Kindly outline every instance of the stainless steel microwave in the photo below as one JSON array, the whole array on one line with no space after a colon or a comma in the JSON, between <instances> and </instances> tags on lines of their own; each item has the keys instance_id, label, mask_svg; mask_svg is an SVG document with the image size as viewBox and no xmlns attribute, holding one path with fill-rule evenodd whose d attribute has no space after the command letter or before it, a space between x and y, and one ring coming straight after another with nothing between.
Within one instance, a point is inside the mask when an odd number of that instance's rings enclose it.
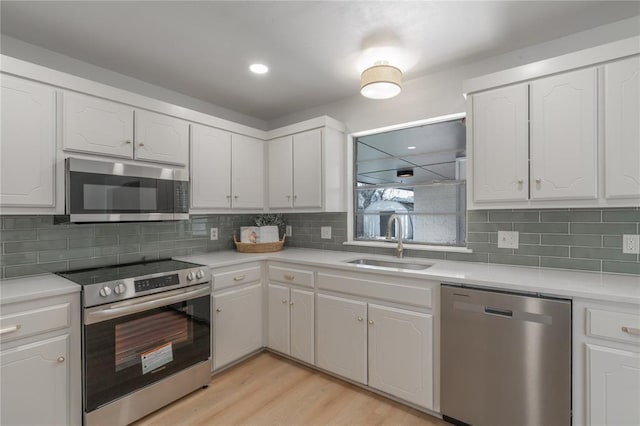
<instances>
[{"instance_id":1,"label":"stainless steel microwave","mask_svg":"<svg viewBox=\"0 0 640 426\"><path fill-rule=\"evenodd\" d=\"M188 172L178 169L89 160L71 157L66 159L66 209L70 222L103 222L179 220L188 219L189 197L189 189Z\"/></svg>"}]
</instances>

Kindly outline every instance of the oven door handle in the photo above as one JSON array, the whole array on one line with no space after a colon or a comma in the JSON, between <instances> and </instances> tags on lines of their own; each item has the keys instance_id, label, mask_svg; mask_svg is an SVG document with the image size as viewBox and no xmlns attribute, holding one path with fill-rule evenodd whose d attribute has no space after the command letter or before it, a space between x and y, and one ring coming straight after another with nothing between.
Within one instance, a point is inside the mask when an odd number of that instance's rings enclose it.
<instances>
[{"instance_id":1,"label":"oven door handle","mask_svg":"<svg viewBox=\"0 0 640 426\"><path fill-rule=\"evenodd\" d=\"M84 313L84 324L87 325L104 321L168 305L196 298L203 296L210 295L211 291L210 284L197 286L193 289L185 291L184 289L170 291L165 293L147 296L134 301L126 301L121 303L113 304L107 307L102 306L100 307L86 309Z\"/></svg>"}]
</instances>

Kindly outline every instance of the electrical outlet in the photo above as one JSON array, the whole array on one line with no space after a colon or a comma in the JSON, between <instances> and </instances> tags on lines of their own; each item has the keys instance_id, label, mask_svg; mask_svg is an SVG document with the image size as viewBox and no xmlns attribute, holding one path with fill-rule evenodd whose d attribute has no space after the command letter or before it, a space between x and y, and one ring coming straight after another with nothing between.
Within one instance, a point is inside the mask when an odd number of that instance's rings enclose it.
<instances>
[{"instance_id":1,"label":"electrical outlet","mask_svg":"<svg viewBox=\"0 0 640 426\"><path fill-rule=\"evenodd\" d=\"M286 228L285 233L287 237L291 237L292 235L292 226L290 225L286 225Z\"/></svg>"},{"instance_id":2,"label":"electrical outlet","mask_svg":"<svg viewBox=\"0 0 640 426\"><path fill-rule=\"evenodd\" d=\"M331 239L331 226L322 226L321 229L321 238L324 239Z\"/></svg>"},{"instance_id":3,"label":"electrical outlet","mask_svg":"<svg viewBox=\"0 0 640 426\"><path fill-rule=\"evenodd\" d=\"M506 248L517 249L519 246L519 231L498 231L498 248Z\"/></svg>"},{"instance_id":4,"label":"electrical outlet","mask_svg":"<svg viewBox=\"0 0 640 426\"><path fill-rule=\"evenodd\" d=\"M632 254L640 254L640 235L623 235L623 253Z\"/></svg>"},{"instance_id":5,"label":"electrical outlet","mask_svg":"<svg viewBox=\"0 0 640 426\"><path fill-rule=\"evenodd\" d=\"M217 227L215 227L210 228L210 240L218 240L218 229Z\"/></svg>"}]
</instances>

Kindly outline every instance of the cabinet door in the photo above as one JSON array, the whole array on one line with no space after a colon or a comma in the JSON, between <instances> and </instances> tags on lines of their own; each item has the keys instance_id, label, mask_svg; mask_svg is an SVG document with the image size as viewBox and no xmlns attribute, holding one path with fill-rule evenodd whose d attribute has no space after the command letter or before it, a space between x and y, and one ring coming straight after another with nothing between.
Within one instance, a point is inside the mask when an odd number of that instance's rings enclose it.
<instances>
[{"instance_id":1,"label":"cabinet door","mask_svg":"<svg viewBox=\"0 0 640 426\"><path fill-rule=\"evenodd\" d=\"M640 377L640 354L633 352L592 345L587 345L587 390L588 424L595 426L607 426L636 425L640 424Z\"/></svg>"},{"instance_id":2,"label":"cabinet door","mask_svg":"<svg viewBox=\"0 0 640 426\"><path fill-rule=\"evenodd\" d=\"M314 326L314 293L310 291L291 289L291 310L290 314L291 318L290 329L290 355L295 358L299 359L310 364L314 364L314 343L315 339Z\"/></svg>"},{"instance_id":3,"label":"cabinet door","mask_svg":"<svg viewBox=\"0 0 640 426\"><path fill-rule=\"evenodd\" d=\"M214 356L213 363L215 370L263 347L262 330L262 284L256 284L248 287L219 294L213 296L214 310L213 328L214 336L213 352Z\"/></svg>"},{"instance_id":4,"label":"cabinet door","mask_svg":"<svg viewBox=\"0 0 640 426\"><path fill-rule=\"evenodd\" d=\"M426 408L433 408L433 325L432 315L370 304L368 310L369 338L368 342L369 356L369 385L375 388Z\"/></svg>"},{"instance_id":5,"label":"cabinet door","mask_svg":"<svg viewBox=\"0 0 640 426\"><path fill-rule=\"evenodd\" d=\"M4 425L70 425L69 398L70 387L68 363L69 341L69 335L64 335L42 341L10 349L0 353L0 375L2 379L0 383L1 390L0 395L0 423Z\"/></svg>"},{"instance_id":6,"label":"cabinet door","mask_svg":"<svg viewBox=\"0 0 640 426\"><path fill-rule=\"evenodd\" d=\"M63 146L65 150L70 150L93 153L125 158L133 158L133 125L134 115L131 107L101 99L70 92L65 92L63 96Z\"/></svg>"},{"instance_id":7,"label":"cabinet door","mask_svg":"<svg viewBox=\"0 0 640 426\"><path fill-rule=\"evenodd\" d=\"M273 284L268 284L268 344L269 348L286 354L290 354L290 309L289 288Z\"/></svg>"},{"instance_id":8,"label":"cabinet door","mask_svg":"<svg viewBox=\"0 0 640 426\"><path fill-rule=\"evenodd\" d=\"M191 207L195 209L220 208L229 208L231 204L231 133L226 131L199 125L191 125L191 148Z\"/></svg>"},{"instance_id":9,"label":"cabinet door","mask_svg":"<svg viewBox=\"0 0 640 426\"><path fill-rule=\"evenodd\" d=\"M528 125L528 85L518 85L474 95L472 99L473 117L473 196L475 202L500 201L526 201L528 197L528 148L529 144Z\"/></svg>"},{"instance_id":10,"label":"cabinet door","mask_svg":"<svg viewBox=\"0 0 640 426\"><path fill-rule=\"evenodd\" d=\"M607 198L640 198L640 66L640 57L634 57L605 65L605 87L604 91L605 107L604 115L605 123L605 181Z\"/></svg>"},{"instance_id":11,"label":"cabinet door","mask_svg":"<svg viewBox=\"0 0 640 426\"><path fill-rule=\"evenodd\" d=\"M297 134L293 136L293 193L294 207L299 208L318 208L322 207L322 131L319 129L309 131Z\"/></svg>"},{"instance_id":12,"label":"cabinet door","mask_svg":"<svg viewBox=\"0 0 640 426\"><path fill-rule=\"evenodd\" d=\"M264 205L263 199L264 189L264 154L265 142L248 136L232 134L232 208L242 208L263 209Z\"/></svg>"},{"instance_id":13,"label":"cabinet door","mask_svg":"<svg viewBox=\"0 0 640 426\"><path fill-rule=\"evenodd\" d=\"M292 136L281 137L268 142L268 165L269 207L274 208L292 208L293 196L292 181L293 177L292 170L293 159Z\"/></svg>"},{"instance_id":14,"label":"cabinet door","mask_svg":"<svg viewBox=\"0 0 640 426\"><path fill-rule=\"evenodd\" d=\"M172 117L147 111L140 110L136 110L135 119L135 159L144 160L164 163L182 165L187 165L189 155L189 126L188 122Z\"/></svg>"},{"instance_id":15,"label":"cabinet door","mask_svg":"<svg viewBox=\"0 0 640 426\"><path fill-rule=\"evenodd\" d=\"M54 207L56 150L55 127L55 90L51 87L6 75L1 75L1 136L2 146L0 150L0 206Z\"/></svg>"},{"instance_id":16,"label":"cabinet door","mask_svg":"<svg viewBox=\"0 0 640 426\"><path fill-rule=\"evenodd\" d=\"M365 384L367 383L367 354L366 303L327 295L318 294L317 299L317 366L352 380Z\"/></svg>"},{"instance_id":17,"label":"cabinet door","mask_svg":"<svg viewBox=\"0 0 640 426\"><path fill-rule=\"evenodd\" d=\"M531 116L530 151L531 167L530 171L531 189L531 199L542 200L565 199L595 199L597 195L597 144L596 69L587 69L536 80L531 85Z\"/></svg>"}]
</instances>

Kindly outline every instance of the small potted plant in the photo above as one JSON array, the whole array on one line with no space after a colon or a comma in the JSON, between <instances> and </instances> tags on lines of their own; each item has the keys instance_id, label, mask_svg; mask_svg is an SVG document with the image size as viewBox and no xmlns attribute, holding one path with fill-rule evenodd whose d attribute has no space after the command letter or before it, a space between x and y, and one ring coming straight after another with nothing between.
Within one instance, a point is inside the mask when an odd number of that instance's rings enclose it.
<instances>
[{"instance_id":1,"label":"small potted plant","mask_svg":"<svg viewBox=\"0 0 640 426\"><path fill-rule=\"evenodd\" d=\"M260 242L272 242L280 240L280 235L285 234L285 223L281 214L270 214L267 213L256 216L254 220L255 225L260 227Z\"/></svg>"}]
</instances>

